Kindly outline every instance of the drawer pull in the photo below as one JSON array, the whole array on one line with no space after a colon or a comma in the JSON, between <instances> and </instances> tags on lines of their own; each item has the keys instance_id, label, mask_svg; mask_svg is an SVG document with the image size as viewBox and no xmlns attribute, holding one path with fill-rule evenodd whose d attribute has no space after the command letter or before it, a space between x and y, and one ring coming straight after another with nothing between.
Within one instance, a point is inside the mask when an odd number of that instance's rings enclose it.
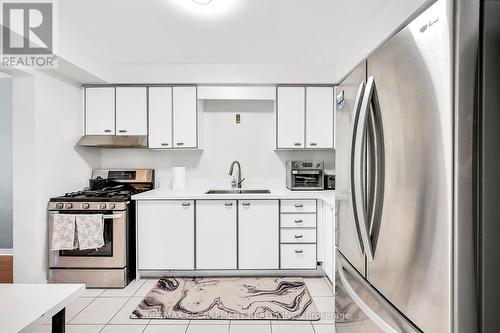
<instances>
[{"instance_id":1,"label":"drawer pull","mask_svg":"<svg viewBox=\"0 0 500 333\"><path fill-rule=\"evenodd\" d=\"M182 206L184 207L188 207L192 204L190 203L182 203Z\"/></svg>"},{"instance_id":2,"label":"drawer pull","mask_svg":"<svg viewBox=\"0 0 500 333\"><path fill-rule=\"evenodd\" d=\"M317 146L317 143L310 143L310 146Z\"/></svg>"},{"instance_id":3,"label":"drawer pull","mask_svg":"<svg viewBox=\"0 0 500 333\"><path fill-rule=\"evenodd\" d=\"M119 130L119 133L127 133L127 130Z\"/></svg>"},{"instance_id":4,"label":"drawer pull","mask_svg":"<svg viewBox=\"0 0 500 333\"><path fill-rule=\"evenodd\" d=\"M303 235L295 235L294 237L297 239L299 239L303 238Z\"/></svg>"},{"instance_id":5,"label":"drawer pull","mask_svg":"<svg viewBox=\"0 0 500 333\"><path fill-rule=\"evenodd\" d=\"M303 204L295 204L295 207L298 208L303 208Z\"/></svg>"},{"instance_id":6,"label":"drawer pull","mask_svg":"<svg viewBox=\"0 0 500 333\"><path fill-rule=\"evenodd\" d=\"M167 143L161 143L161 146L169 146L169 144Z\"/></svg>"},{"instance_id":7,"label":"drawer pull","mask_svg":"<svg viewBox=\"0 0 500 333\"><path fill-rule=\"evenodd\" d=\"M303 250L295 250L295 253L298 254L302 254L303 252Z\"/></svg>"},{"instance_id":8,"label":"drawer pull","mask_svg":"<svg viewBox=\"0 0 500 333\"><path fill-rule=\"evenodd\" d=\"M294 143L294 146L301 146L301 143Z\"/></svg>"},{"instance_id":9,"label":"drawer pull","mask_svg":"<svg viewBox=\"0 0 500 333\"><path fill-rule=\"evenodd\" d=\"M110 133L113 132L109 129L105 129L104 132L106 133Z\"/></svg>"},{"instance_id":10,"label":"drawer pull","mask_svg":"<svg viewBox=\"0 0 500 333\"><path fill-rule=\"evenodd\" d=\"M229 202L226 202L225 205L227 207L233 206L233 203Z\"/></svg>"},{"instance_id":11,"label":"drawer pull","mask_svg":"<svg viewBox=\"0 0 500 333\"><path fill-rule=\"evenodd\" d=\"M303 223L303 220L301 219L293 221L296 223Z\"/></svg>"},{"instance_id":12,"label":"drawer pull","mask_svg":"<svg viewBox=\"0 0 500 333\"><path fill-rule=\"evenodd\" d=\"M185 144L182 142L177 142L176 145L178 146L182 146Z\"/></svg>"},{"instance_id":13,"label":"drawer pull","mask_svg":"<svg viewBox=\"0 0 500 333\"><path fill-rule=\"evenodd\" d=\"M250 203L242 203L242 206L247 207L251 206L250 205Z\"/></svg>"}]
</instances>

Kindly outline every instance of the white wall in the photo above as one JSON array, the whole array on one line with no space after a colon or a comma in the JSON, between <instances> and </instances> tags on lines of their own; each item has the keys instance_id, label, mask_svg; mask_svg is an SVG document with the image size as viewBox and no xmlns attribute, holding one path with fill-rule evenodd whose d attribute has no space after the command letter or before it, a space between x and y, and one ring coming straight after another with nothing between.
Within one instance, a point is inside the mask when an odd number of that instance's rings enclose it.
<instances>
[{"instance_id":1,"label":"white wall","mask_svg":"<svg viewBox=\"0 0 500 333\"><path fill-rule=\"evenodd\" d=\"M47 258L48 254L47 233L47 206L49 198L86 186L92 167L99 166L99 152L76 149L75 145L81 135L82 123L82 88L77 84L36 71L13 76L13 190L14 204L13 211L14 281L19 283L44 282L47 278Z\"/></svg>"},{"instance_id":2,"label":"white wall","mask_svg":"<svg viewBox=\"0 0 500 333\"><path fill-rule=\"evenodd\" d=\"M111 83L189 83L208 84L213 83L260 84L264 83L273 84L280 83L284 84L303 83L316 84L314 83L334 84L336 75L336 66L331 64L275 64L107 64L104 71L98 71L99 76L104 80Z\"/></svg>"},{"instance_id":3,"label":"white wall","mask_svg":"<svg viewBox=\"0 0 500 333\"><path fill-rule=\"evenodd\" d=\"M12 102L11 79L0 77L0 157L0 177L1 181L0 192L0 249L12 249Z\"/></svg>"},{"instance_id":4,"label":"white wall","mask_svg":"<svg viewBox=\"0 0 500 333\"><path fill-rule=\"evenodd\" d=\"M305 152L275 151L275 114L273 108L273 102L265 101L205 101L205 110L201 115L201 127L202 152L184 151L154 151L139 149L132 150L102 149L102 167L144 167L156 169L160 187L170 187L171 177L170 171L172 166L186 166L188 186L228 186L228 173L230 165L233 160L239 160L242 167L242 177L247 178L242 185L250 187L271 186L285 186L285 161L292 159L315 159L327 162L327 168L333 168L334 160L334 153L330 151ZM241 113L241 124L235 124L235 113Z\"/></svg>"}]
</instances>

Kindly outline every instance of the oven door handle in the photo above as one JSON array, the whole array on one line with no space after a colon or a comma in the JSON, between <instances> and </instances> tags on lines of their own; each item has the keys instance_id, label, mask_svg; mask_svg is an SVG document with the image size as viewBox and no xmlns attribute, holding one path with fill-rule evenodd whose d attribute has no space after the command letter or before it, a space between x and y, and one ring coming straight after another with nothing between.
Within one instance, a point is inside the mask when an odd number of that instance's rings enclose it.
<instances>
[{"instance_id":1,"label":"oven door handle","mask_svg":"<svg viewBox=\"0 0 500 333\"><path fill-rule=\"evenodd\" d=\"M123 214L111 214L107 215L103 215L103 219L118 219L123 217Z\"/></svg>"},{"instance_id":2,"label":"oven door handle","mask_svg":"<svg viewBox=\"0 0 500 333\"><path fill-rule=\"evenodd\" d=\"M107 214L103 215L103 219L119 219L123 217L123 213L119 214ZM58 211L51 211L50 214L53 215L61 213ZM81 214L73 214L76 215L83 215Z\"/></svg>"},{"instance_id":3,"label":"oven door handle","mask_svg":"<svg viewBox=\"0 0 500 333\"><path fill-rule=\"evenodd\" d=\"M320 170L293 170L292 173L292 174L296 175L294 174L320 174L323 172Z\"/></svg>"}]
</instances>

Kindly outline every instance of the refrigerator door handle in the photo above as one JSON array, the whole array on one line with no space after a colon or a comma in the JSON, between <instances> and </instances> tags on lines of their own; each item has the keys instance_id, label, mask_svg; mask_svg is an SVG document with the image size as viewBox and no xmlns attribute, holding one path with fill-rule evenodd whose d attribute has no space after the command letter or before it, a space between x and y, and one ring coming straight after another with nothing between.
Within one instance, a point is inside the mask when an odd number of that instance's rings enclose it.
<instances>
[{"instance_id":1,"label":"refrigerator door handle","mask_svg":"<svg viewBox=\"0 0 500 333\"><path fill-rule=\"evenodd\" d=\"M375 290L350 264L341 253L337 249L337 272L343 288L354 302L366 315L369 319L385 333L422 333L422 331L404 317ZM394 326L390 324L383 318L357 293L347 277L346 273L350 275L352 280L362 288L364 289L367 298L371 298L371 302L375 302L378 311L384 311Z\"/></svg>"},{"instance_id":2,"label":"refrigerator door handle","mask_svg":"<svg viewBox=\"0 0 500 333\"><path fill-rule=\"evenodd\" d=\"M353 200L354 216L357 223L363 246L365 255L368 261L373 261L374 257L369 232L369 226L367 220L367 209L365 209L365 192L363 182L364 171L365 167L364 160L364 144L366 136L371 94L368 89L368 84L362 97L362 101L355 123L355 129L353 137L351 155L351 191L353 194Z\"/></svg>"},{"instance_id":3,"label":"refrigerator door handle","mask_svg":"<svg viewBox=\"0 0 500 333\"><path fill-rule=\"evenodd\" d=\"M362 109L370 110L369 117L370 150L371 169L370 176L370 196L373 200L369 200L368 215L368 222L367 226L369 233L370 246L372 250L373 256L375 255L379 232L382 212L384 190L385 168L384 140L380 106L375 81L373 77L369 77L367 83L367 87L362 106Z\"/></svg>"},{"instance_id":4,"label":"refrigerator door handle","mask_svg":"<svg viewBox=\"0 0 500 333\"><path fill-rule=\"evenodd\" d=\"M351 189L350 193L353 212L354 221L358 236L358 244L362 255L365 251L362 239L361 232L361 226L357 215L358 205L356 201L356 189L354 185L355 183L355 174L353 168L355 156L356 140L357 131L359 119L359 113L364 92L365 88L365 83L363 80L359 85L351 117L353 126L352 125L351 142L351 150L350 163L351 167L350 176L350 185Z\"/></svg>"},{"instance_id":5,"label":"refrigerator door handle","mask_svg":"<svg viewBox=\"0 0 500 333\"><path fill-rule=\"evenodd\" d=\"M377 314L374 310L369 307L355 291L351 286L348 281L346 277L344 272L344 268L342 264L342 260L339 260L338 270L339 276L343 286L349 295L356 304L383 332L388 333L401 333L396 330L388 324L379 316Z\"/></svg>"}]
</instances>

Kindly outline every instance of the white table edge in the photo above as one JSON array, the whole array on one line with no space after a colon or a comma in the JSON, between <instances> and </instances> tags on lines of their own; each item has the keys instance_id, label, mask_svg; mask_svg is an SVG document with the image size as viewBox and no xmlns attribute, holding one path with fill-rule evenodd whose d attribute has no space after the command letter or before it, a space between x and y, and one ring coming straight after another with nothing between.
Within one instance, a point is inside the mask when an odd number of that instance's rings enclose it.
<instances>
[{"instance_id":1,"label":"white table edge","mask_svg":"<svg viewBox=\"0 0 500 333\"><path fill-rule=\"evenodd\" d=\"M72 295L55 305L52 309L45 313L37 319L26 326L19 331L21 333L28 332L32 332L34 329L39 327L45 323L49 319L51 320L52 317L63 309L67 307L72 301L76 299L85 292L86 288L85 284L73 284L76 285L81 285Z\"/></svg>"}]
</instances>

